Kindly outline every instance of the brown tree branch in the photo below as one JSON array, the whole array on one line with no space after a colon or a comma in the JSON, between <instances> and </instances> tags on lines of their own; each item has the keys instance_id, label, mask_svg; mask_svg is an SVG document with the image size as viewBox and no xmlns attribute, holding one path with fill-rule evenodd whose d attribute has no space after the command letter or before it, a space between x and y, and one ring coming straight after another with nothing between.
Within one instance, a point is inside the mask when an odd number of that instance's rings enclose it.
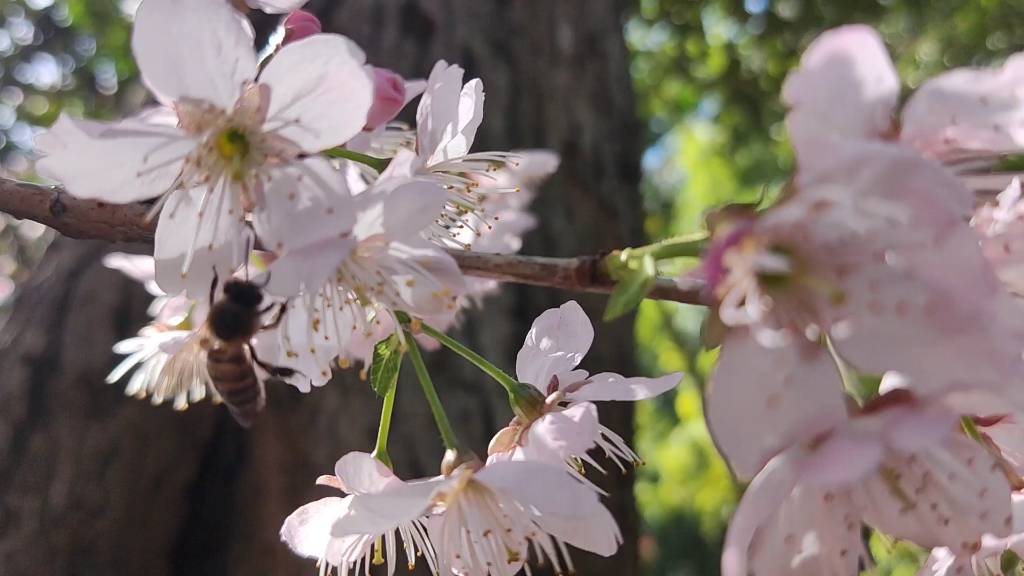
<instances>
[{"instance_id":1,"label":"brown tree branch","mask_svg":"<svg viewBox=\"0 0 1024 576\"><path fill-rule=\"evenodd\" d=\"M149 206L140 203L120 205L76 198L68 194L61 187L50 187L0 178L0 210L17 218L32 220L50 227L69 238L153 244L156 224L145 220ZM508 282L555 288L577 292L610 293L615 283L601 267L602 254L570 258L554 258L514 255L499 255L449 250L466 275ZM701 295L702 285L698 280L682 287L671 279L661 277L649 297L653 299L703 305L708 304Z\"/></svg>"}]
</instances>

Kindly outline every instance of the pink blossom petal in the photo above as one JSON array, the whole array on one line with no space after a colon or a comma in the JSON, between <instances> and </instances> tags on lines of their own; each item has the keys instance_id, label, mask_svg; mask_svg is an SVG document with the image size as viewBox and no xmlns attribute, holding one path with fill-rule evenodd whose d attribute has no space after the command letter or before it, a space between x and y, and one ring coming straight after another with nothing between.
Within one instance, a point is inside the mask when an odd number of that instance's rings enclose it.
<instances>
[{"instance_id":1,"label":"pink blossom petal","mask_svg":"<svg viewBox=\"0 0 1024 576\"><path fill-rule=\"evenodd\" d=\"M859 508L863 510L865 522L896 538L907 539L925 547L948 546L956 553L973 553L972 546L980 543L983 535L1007 536L1012 528L1010 489L1005 476L985 447L963 435L949 433L945 446L908 456L891 456L885 461L879 474L868 478L854 494Z\"/></svg>"},{"instance_id":2,"label":"pink blossom petal","mask_svg":"<svg viewBox=\"0 0 1024 576\"><path fill-rule=\"evenodd\" d=\"M809 113L818 120L820 129L832 129L839 137L876 138L890 130L894 108L899 98L900 82L888 53L880 37L872 28L862 25L847 25L822 33L807 49L801 58L799 68L788 75L782 89L782 99L788 107L799 113Z\"/></svg>"},{"instance_id":3,"label":"pink blossom petal","mask_svg":"<svg viewBox=\"0 0 1024 576\"><path fill-rule=\"evenodd\" d=\"M749 553L752 572L763 576L814 576L856 574L860 562L867 564L868 556L861 541L860 524L847 492L810 489L802 486L796 488L767 522L758 529Z\"/></svg>"},{"instance_id":4,"label":"pink blossom petal","mask_svg":"<svg viewBox=\"0 0 1024 576\"><path fill-rule=\"evenodd\" d=\"M361 452L350 452L339 459L335 466L335 474L342 483L346 491L355 494L362 494L379 493L392 484L401 481L396 478L393 472L379 460L367 453Z\"/></svg>"},{"instance_id":5,"label":"pink blossom petal","mask_svg":"<svg viewBox=\"0 0 1024 576\"><path fill-rule=\"evenodd\" d=\"M545 392L552 376L564 372L568 372L578 365L591 346L594 336L593 326L583 309L574 301L569 301L558 308L545 311L534 322L517 357L516 364L516 372L520 382L532 384Z\"/></svg>"},{"instance_id":6,"label":"pink blossom petal","mask_svg":"<svg viewBox=\"0 0 1024 576\"><path fill-rule=\"evenodd\" d=\"M541 460L561 464L569 457L585 454L594 444L599 435L598 408L592 403L584 402L559 411L555 411L544 415L530 425L526 442L521 451L526 459Z\"/></svg>"},{"instance_id":7,"label":"pink blossom petal","mask_svg":"<svg viewBox=\"0 0 1024 576\"><path fill-rule=\"evenodd\" d=\"M390 70L373 67L374 83L374 100L368 114L367 123L364 129L371 130L394 119L405 105L407 101L405 81L400 75Z\"/></svg>"},{"instance_id":8,"label":"pink blossom petal","mask_svg":"<svg viewBox=\"0 0 1024 576\"><path fill-rule=\"evenodd\" d=\"M915 147L930 156L946 157L973 151L988 152L997 154L1019 152L1024 146L1024 101L1021 97L1020 87L1024 80L1024 54L1014 54L1002 67L990 69L958 68L935 77L922 84L908 100L902 112L901 142Z\"/></svg>"},{"instance_id":9,"label":"pink blossom petal","mask_svg":"<svg viewBox=\"0 0 1024 576\"><path fill-rule=\"evenodd\" d=\"M857 482L876 470L885 455L885 445L880 434L847 426L840 428L812 451L811 455L800 465L800 477L801 485L816 488L827 488Z\"/></svg>"},{"instance_id":10,"label":"pink blossom petal","mask_svg":"<svg viewBox=\"0 0 1024 576\"><path fill-rule=\"evenodd\" d=\"M781 349L771 349L761 346L743 329L731 333L722 345L717 364L711 376L705 398L705 414L708 426L716 445L736 475L742 478L752 478L767 461L792 443L811 438L847 418L841 377L835 363L828 352L815 343L796 341Z\"/></svg>"},{"instance_id":11,"label":"pink blossom petal","mask_svg":"<svg viewBox=\"0 0 1024 576\"><path fill-rule=\"evenodd\" d=\"M657 396L675 388L682 380L683 374L678 372L655 378L632 377L627 378L611 373L602 373L588 377L588 382L575 391L566 395L571 401L638 401L647 399Z\"/></svg>"},{"instance_id":12,"label":"pink blossom petal","mask_svg":"<svg viewBox=\"0 0 1024 576\"><path fill-rule=\"evenodd\" d=\"M224 110L230 110L245 88L255 80L257 70L251 30L243 17L226 2L203 0L144 0L135 14L131 45L143 81L162 103L169 106L174 102L189 99L201 100Z\"/></svg>"},{"instance_id":13,"label":"pink blossom petal","mask_svg":"<svg viewBox=\"0 0 1024 576\"><path fill-rule=\"evenodd\" d=\"M280 531L281 540L286 543L293 552L303 557L319 559L324 556L331 538L331 525L348 510L348 498L328 497L302 506L286 518Z\"/></svg>"},{"instance_id":14,"label":"pink blossom petal","mask_svg":"<svg viewBox=\"0 0 1024 576\"><path fill-rule=\"evenodd\" d=\"M844 302L838 311L841 317L850 319L848 333L834 338L834 344L841 356L855 368L866 373L881 373L894 369L908 378L908 388L917 394L928 396L942 394L958 389L986 387L999 390L1021 369L1020 346L1014 343L1013 330L1001 331L999 325L1015 315L1014 310L1000 320L993 306L996 299L986 301L979 299L980 294L954 294L938 281L932 282L904 270L895 270L882 262L870 268L863 268L849 278ZM978 281L980 273L963 279L962 285ZM951 258L943 265L952 271L957 271Z\"/></svg>"},{"instance_id":15,"label":"pink blossom petal","mask_svg":"<svg viewBox=\"0 0 1024 576\"><path fill-rule=\"evenodd\" d=\"M270 61L259 77L260 83L268 85L271 90L266 129L294 142L307 152L313 153L343 144L361 131L373 100L373 81L369 72L364 68L365 56L362 50L348 38L332 34L317 34L284 46Z\"/></svg>"},{"instance_id":16,"label":"pink blossom petal","mask_svg":"<svg viewBox=\"0 0 1024 576\"><path fill-rule=\"evenodd\" d=\"M741 498L732 518L724 540L721 564L721 576L748 576L750 571L749 564L749 552L759 527L769 520L776 511L791 494L796 485L797 475L794 466L799 460L798 451L783 452L770 460L751 482Z\"/></svg>"},{"instance_id":17,"label":"pink blossom petal","mask_svg":"<svg viewBox=\"0 0 1024 576\"><path fill-rule=\"evenodd\" d=\"M944 438L955 431L959 424L960 416L940 405L918 410L903 410L899 412L899 417L890 419L885 430L889 445L896 450L907 454L930 450L941 444Z\"/></svg>"}]
</instances>

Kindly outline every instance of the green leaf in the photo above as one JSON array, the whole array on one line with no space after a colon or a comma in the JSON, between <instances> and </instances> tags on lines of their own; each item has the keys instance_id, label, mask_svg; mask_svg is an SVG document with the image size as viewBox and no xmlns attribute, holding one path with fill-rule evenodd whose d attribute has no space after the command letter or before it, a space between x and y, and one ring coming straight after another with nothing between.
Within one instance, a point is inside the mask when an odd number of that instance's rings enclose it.
<instances>
[{"instance_id":1,"label":"green leaf","mask_svg":"<svg viewBox=\"0 0 1024 576\"><path fill-rule=\"evenodd\" d=\"M370 380L371 386L375 393L382 397L386 396L395 386L397 382L403 353L397 335L393 335L375 345L370 372Z\"/></svg>"},{"instance_id":2,"label":"green leaf","mask_svg":"<svg viewBox=\"0 0 1024 576\"><path fill-rule=\"evenodd\" d=\"M617 283L609 298L603 318L607 322L618 318L626 314L635 308L655 286L657 278L657 266L654 257L648 254L635 263L631 263L630 269L622 274L623 278Z\"/></svg>"}]
</instances>

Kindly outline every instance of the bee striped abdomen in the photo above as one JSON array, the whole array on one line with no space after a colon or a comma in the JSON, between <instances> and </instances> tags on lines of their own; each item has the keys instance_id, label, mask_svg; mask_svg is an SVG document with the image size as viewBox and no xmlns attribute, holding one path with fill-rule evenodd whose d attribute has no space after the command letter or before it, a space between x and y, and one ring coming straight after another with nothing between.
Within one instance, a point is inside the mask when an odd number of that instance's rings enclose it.
<instances>
[{"instance_id":1,"label":"bee striped abdomen","mask_svg":"<svg viewBox=\"0 0 1024 576\"><path fill-rule=\"evenodd\" d=\"M214 386L237 420L244 426L249 426L261 408L263 402L261 386L246 349L243 345L234 346L221 344L207 351L207 365L210 378Z\"/></svg>"}]
</instances>

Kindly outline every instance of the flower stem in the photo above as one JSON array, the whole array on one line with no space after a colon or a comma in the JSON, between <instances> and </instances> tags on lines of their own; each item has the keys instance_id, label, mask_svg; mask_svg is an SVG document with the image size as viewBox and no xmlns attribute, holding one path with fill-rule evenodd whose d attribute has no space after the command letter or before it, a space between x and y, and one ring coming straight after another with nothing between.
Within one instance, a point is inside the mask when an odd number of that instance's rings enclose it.
<instances>
[{"instance_id":1,"label":"flower stem","mask_svg":"<svg viewBox=\"0 0 1024 576\"><path fill-rule=\"evenodd\" d=\"M420 382L443 440L446 449L458 449L460 444L453 430L432 382L414 338L407 338L408 355L413 364L414 369Z\"/></svg>"},{"instance_id":2,"label":"flower stem","mask_svg":"<svg viewBox=\"0 0 1024 576\"><path fill-rule=\"evenodd\" d=\"M656 260L660 260L684 257L699 257L706 247L708 238L706 233L699 233L670 238L645 246L631 250L632 255L643 255L650 254Z\"/></svg>"},{"instance_id":3,"label":"flower stem","mask_svg":"<svg viewBox=\"0 0 1024 576\"><path fill-rule=\"evenodd\" d=\"M394 385L385 393L376 443L373 453L371 455L377 459L389 468L393 468L391 460L387 451L387 445L397 386L398 385Z\"/></svg>"},{"instance_id":4,"label":"flower stem","mask_svg":"<svg viewBox=\"0 0 1024 576\"><path fill-rule=\"evenodd\" d=\"M422 331L475 365L498 382L511 394L518 393L520 384L497 367L464 345L442 332L426 324L421 324Z\"/></svg>"},{"instance_id":5,"label":"flower stem","mask_svg":"<svg viewBox=\"0 0 1024 576\"><path fill-rule=\"evenodd\" d=\"M340 147L323 150L323 154L333 157L346 159L367 165L375 170L379 173L383 172L387 167L390 161L389 159L379 158L356 152Z\"/></svg>"}]
</instances>

